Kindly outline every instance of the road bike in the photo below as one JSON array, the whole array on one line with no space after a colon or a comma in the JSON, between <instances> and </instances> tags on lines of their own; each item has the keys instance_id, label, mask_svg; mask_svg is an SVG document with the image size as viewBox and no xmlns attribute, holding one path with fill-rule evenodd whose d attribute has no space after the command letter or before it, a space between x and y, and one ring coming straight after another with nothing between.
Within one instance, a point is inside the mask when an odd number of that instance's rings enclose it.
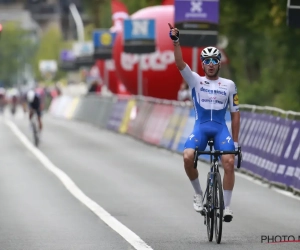
<instances>
[{"instance_id":1,"label":"road bike","mask_svg":"<svg viewBox=\"0 0 300 250\"><path fill-rule=\"evenodd\" d=\"M210 151L199 151L197 146L195 150L194 161L194 168L197 168L197 164L199 155L210 155L210 159L211 167L209 173L208 171L206 190L204 194L203 199L204 208L201 214L204 218L204 223L207 227L207 233L209 241L213 241L213 233L215 228L215 238L217 243L220 244L222 235L223 217L224 203L222 183L221 176L219 170L219 159L221 155L229 154L233 154L238 156L237 164L237 168L240 168L242 159L241 147L238 147L238 149L233 151L227 151L213 150L213 146L214 142L211 138L208 142L209 148L210 146Z\"/></svg>"}]
</instances>

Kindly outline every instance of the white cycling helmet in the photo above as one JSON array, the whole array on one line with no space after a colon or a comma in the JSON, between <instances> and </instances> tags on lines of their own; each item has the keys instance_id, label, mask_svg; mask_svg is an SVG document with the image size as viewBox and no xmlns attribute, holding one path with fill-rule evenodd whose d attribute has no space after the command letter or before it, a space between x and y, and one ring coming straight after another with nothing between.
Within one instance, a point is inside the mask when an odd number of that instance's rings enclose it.
<instances>
[{"instance_id":1,"label":"white cycling helmet","mask_svg":"<svg viewBox=\"0 0 300 250\"><path fill-rule=\"evenodd\" d=\"M207 58L214 57L219 58L217 59L221 60L221 54L219 50L217 48L213 47L207 47L203 49L201 53L201 61L202 61Z\"/></svg>"},{"instance_id":2,"label":"white cycling helmet","mask_svg":"<svg viewBox=\"0 0 300 250\"><path fill-rule=\"evenodd\" d=\"M35 92L33 90L29 90L27 93L27 101L29 102L33 102L35 96Z\"/></svg>"}]
</instances>

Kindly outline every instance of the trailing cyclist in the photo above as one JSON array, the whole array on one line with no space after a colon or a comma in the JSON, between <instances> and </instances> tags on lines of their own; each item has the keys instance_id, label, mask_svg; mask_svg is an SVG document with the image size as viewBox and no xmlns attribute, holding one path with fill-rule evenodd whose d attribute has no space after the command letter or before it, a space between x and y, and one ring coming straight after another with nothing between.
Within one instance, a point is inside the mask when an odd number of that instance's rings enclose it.
<instances>
[{"instance_id":1,"label":"trailing cyclist","mask_svg":"<svg viewBox=\"0 0 300 250\"><path fill-rule=\"evenodd\" d=\"M29 108L29 120L31 121L32 118L34 114L36 114L38 118L39 128L40 132L41 132L43 125L42 126L41 113L41 101L39 95L33 90L29 90L26 95Z\"/></svg>"},{"instance_id":2,"label":"trailing cyclist","mask_svg":"<svg viewBox=\"0 0 300 250\"><path fill-rule=\"evenodd\" d=\"M231 80L219 77L219 70L221 67L221 53L216 47L207 47L202 50L200 58L205 75L204 78L192 71L188 65L184 62L180 45L179 36L179 30L173 27L169 24L170 29L169 36L173 40L175 61L177 67L192 92L192 99L195 111L195 122L193 131L186 141L183 156L185 171L190 180L195 191L194 200L194 209L198 212L203 212L203 192L198 177L198 170L194 168L194 154L196 146L198 146L198 150L203 151L206 147L208 141L211 137L214 141L214 149L226 151L237 150L238 146L238 139L240 124L240 118L238 97L237 90L235 83ZM230 206L235 177L234 172L234 155L223 155L221 160L224 170L223 186L224 194L224 222L230 222L234 216ZM230 106L232 130L232 138L225 121L225 116L228 105Z\"/></svg>"}]
</instances>

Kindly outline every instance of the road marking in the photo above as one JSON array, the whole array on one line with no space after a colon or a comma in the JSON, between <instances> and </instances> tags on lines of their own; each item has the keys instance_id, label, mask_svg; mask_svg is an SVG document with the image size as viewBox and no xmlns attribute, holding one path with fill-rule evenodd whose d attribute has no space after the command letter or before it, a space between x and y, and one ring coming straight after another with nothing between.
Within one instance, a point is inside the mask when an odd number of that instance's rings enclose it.
<instances>
[{"instance_id":1,"label":"road marking","mask_svg":"<svg viewBox=\"0 0 300 250\"><path fill-rule=\"evenodd\" d=\"M29 151L31 151L42 164L46 168L56 176L63 184L69 192L81 202L85 205L93 212L104 222L115 231L120 235L130 244L137 250L151 250L152 248L145 243L141 238L125 226L112 216L98 204L83 193L76 185L69 176L60 169L53 164L42 152L31 143L28 139L19 129L14 123L6 119L5 122L13 132L16 135Z\"/></svg>"}]
</instances>

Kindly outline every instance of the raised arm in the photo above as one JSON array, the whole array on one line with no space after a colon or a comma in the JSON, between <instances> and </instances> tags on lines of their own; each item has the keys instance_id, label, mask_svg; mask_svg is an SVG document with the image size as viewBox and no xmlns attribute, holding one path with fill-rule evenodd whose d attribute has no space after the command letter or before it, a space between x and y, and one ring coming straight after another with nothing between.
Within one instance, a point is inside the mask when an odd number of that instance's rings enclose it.
<instances>
[{"instance_id":1,"label":"raised arm","mask_svg":"<svg viewBox=\"0 0 300 250\"><path fill-rule=\"evenodd\" d=\"M174 51L175 63L180 72L184 79L188 84L190 88L193 88L195 85L195 78L194 76L195 72L191 71L190 67L184 62L180 45L179 40L179 31L178 29L173 27L169 22L168 24L170 28L170 37L173 41L174 47Z\"/></svg>"},{"instance_id":2,"label":"raised arm","mask_svg":"<svg viewBox=\"0 0 300 250\"><path fill-rule=\"evenodd\" d=\"M168 24L170 28L170 36L173 41L174 47L174 53L175 61L176 65L179 70L183 70L185 68L186 64L183 60L182 53L179 41L179 31L177 28L173 28L173 27L169 22Z\"/></svg>"}]
</instances>

